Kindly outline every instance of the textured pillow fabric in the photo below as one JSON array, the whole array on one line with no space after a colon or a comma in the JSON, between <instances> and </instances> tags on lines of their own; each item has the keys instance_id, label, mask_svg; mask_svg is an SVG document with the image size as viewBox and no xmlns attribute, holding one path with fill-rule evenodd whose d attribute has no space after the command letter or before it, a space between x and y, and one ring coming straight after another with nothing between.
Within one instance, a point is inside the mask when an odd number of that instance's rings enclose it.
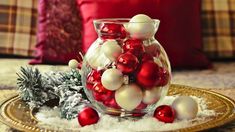
<instances>
[{"instance_id":1,"label":"textured pillow fabric","mask_svg":"<svg viewBox=\"0 0 235 132\"><path fill-rule=\"evenodd\" d=\"M208 56L213 59L234 58L235 60L235 0L224 0L220 1L214 0L202 0L202 14L201 12L202 20L203 44L203 49Z\"/></svg>"},{"instance_id":2,"label":"textured pillow fabric","mask_svg":"<svg viewBox=\"0 0 235 132\"><path fill-rule=\"evenodd\" d=\"M0 0L0 54L3 55L11 55L24 56L28 57L32 56L35 44L36 44L36 40L37 8L37 0Z\"/></svg>"},{"instance_id":3,"label":"textured pillow fabric","mask_svg":"<svg viewBox=\"0 0 235 132\"><path fill-rule=\"evenodd\" d=\"M38 26L37 39L35 59L34 59L29 63L32 64L50 63L57 64L63 64L68 63L69 60L75 58L81 50L81 24L78 11L76 7L76 1L72 0L39 0L38 13L39 11Z\"/></svg>"},{"instance_id":4,"label":"textured pillow fabric","mask_svg":"<svg viewBox=\"0 0 235 132\"><path fill-rule=\"evenodd\" d=\"M202 40L201 36L200 13L200 0L145 0L147 1L139 0L81 0L77 0L78 5L78 9L80 9L81 16L82 16L84 32L83 33L83 50L86 51L90 45L97 37L97 35L94 29L92 21L95 19L104 18L130 18L135 15L140 13L148 15L152 18L160 19L160 26L158 31L156 35L157 40L162 44L166 51L172 64L173 68L208 68L210 65L210 63L206 57L202 52Z\"/></svg>"}]
</instances>

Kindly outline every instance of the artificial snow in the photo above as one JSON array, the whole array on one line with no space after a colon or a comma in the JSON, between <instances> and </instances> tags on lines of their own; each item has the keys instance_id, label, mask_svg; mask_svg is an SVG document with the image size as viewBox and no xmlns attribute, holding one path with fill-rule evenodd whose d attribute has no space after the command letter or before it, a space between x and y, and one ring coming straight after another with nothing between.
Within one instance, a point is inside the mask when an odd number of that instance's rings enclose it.
<instances>
[{"instance_id":1,"label":"artificial snow","mask_svg":"<svg viewBox=\"0 0 235 132\"><path fill-rule=\"evenodd\" d=\"M136 120L130 120L124 119L120 120L119 118L110 116L108 115L101 115L99 122L97 124L81 127L78 122L76 118L71 120L61 119L60 116L59 108L55 107L55 108L42 107L36 115L36 119L37 118L39 122L38 126L45 128L48 128L60 131L88 131L105 132L109 131L116 132L120 132L141 131L165 131L174 130L191 126L207 121L207 117L215 116L215 111L207 109L207 104L211 102L207 102L202 98L191 96L193 98L197 101L199 108L199 110L195 119L189 120L182 120L174 119L176 120L172 123L164 123L159 121L151 116L151 114L145 116L140 119ZM178 97L176 96L166 96L159 105L165 104L167 105L171 105L173 101Z\"/></svg>"}]
</instances>

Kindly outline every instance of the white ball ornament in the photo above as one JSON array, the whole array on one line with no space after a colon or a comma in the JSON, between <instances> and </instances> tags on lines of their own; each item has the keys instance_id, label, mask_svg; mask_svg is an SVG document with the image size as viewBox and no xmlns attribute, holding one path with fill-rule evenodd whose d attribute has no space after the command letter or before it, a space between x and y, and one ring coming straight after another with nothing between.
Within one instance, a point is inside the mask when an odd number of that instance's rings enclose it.
<instances>
[{"instance_id":1,"label":"white ball ornament","mask_svg":"<svg viewBox=\"0 0 235 132\"><path fill-rule=\"evenodd\" d=\"M151 89L145 90L143 92L143 98L142 102L146 104L154 104L155 103L160 99L161 95L161 88L160 87L156 87Z\"/></svg>"},{"instance_id":2,"label":"white ball ornament","mask_svg":"<svg viewBox=\"0 0 235 132\"><path fill-rule=\"evenodd\" d=\"M102 85L107 89L110 90L116 90L121 87L124 81L124 78L122 73L120 73L122 72L116 69L113 68L105 70L103 74L102 73L101 81Z\"/></svg>"},{"instance_id":3,"label":"white ball ornament","mask_svg":"<svg viewBox=\"0 0 235 132\"><path fill-rule=\"evenodd\" d=\"M106 57L110 59L111 61L115 61L118 56L122 53L122 49L121 48L118 44L117 41L113 40L106 40L108 41L104 42L101 48L102 52L104 53Z\"/></svg>"},{"instance_id":4,"label":"white ball ornament","mask_svg":"<svg viewBox=\"0 0 235 132\"><path fill-rule=\"evenodd\" d=\"M198 105L196 101L192 98L188 96L181 96L177 98L173 101L172 106L176 111L176 114L177 118L182 120L185 119L192 119L196 117L198 112Z\"/></svg>"},{"instance_id":5,"label":"white ball ornament","mask_svg":"<svg viewBox=\"0 0 235 132\"><path fill-rule=\"evenodd\" d=\"M115 92L115 99L118 105L122 108L129 111L133 110L141 103L143 96L142 90L141 89L138 85L134 84L130 84L128 85L124 85Z\"/></svg>"},{"instance_id":6,"label":"white ball ornament","mask_svg":"<svg viewBox=\"0 0 235 132\"><path fill-rule=\"evenodd\" d=\"M69 61L68 65L70 68L75 69L78 67L79 63L76 59L73 59Z\"/></svg>"},{"instance_id":7,"label":"white ball ornament","mask_svg":"<svg viewBox=\"0 0 235 132\"><path fill-rule=\"evenodd\" d=\"M145 39L153 37L155 33L154 20L153 20L148 16L143 14L139 14L131 18L129 22L127 28L127 32L128 30L131 36L132 37L141 39Z\"/></svg>"},{"instance_id":8,"label":"white ball ornament","mask_svg":"<svg viewBox=\"0 0 235 132\"><path fill-rule=\"evenodd\" d=\"M86 60L91 67L95 69L99 68L103 68L112 62L104 55L104 54L101 49L101 45L97 44L92 44L90 48L88 50L85 57L86 59Z\"/></svg>"}]
</instances>

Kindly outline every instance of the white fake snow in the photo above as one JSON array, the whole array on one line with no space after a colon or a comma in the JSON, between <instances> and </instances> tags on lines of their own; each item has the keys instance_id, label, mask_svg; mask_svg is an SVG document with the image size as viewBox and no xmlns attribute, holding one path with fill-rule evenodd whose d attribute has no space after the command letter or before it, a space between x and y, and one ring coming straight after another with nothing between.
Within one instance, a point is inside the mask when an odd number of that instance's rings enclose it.
<instances>
[{"instance_id":1,"label":"white fake snow","mask_svg":"<svg viewBox=\"0 0 235 132\"><path fill-rule=\"evenodd\" d=\"M209 110L208 111L206 103L207 104L211 102L207 102L202 98L191 96L192 97L196 100L199 106L199 111L196 118L192 120L180 120L174 119L176 120L172 123L165 123L161 122L154 118L150 115L147 115L140 119L134 121L132 120L126 120L124 119L120 121L117 117L112 117L108 115L101 115L99 122L96 124L83 127L80 126L76 118L72 120L69 121L65 119L61 119L59 116L59 109L55 107L55 108L52 109L47 107L42 107L38 113L36 114L36 118L40 121L39 126L56 130L67 131L88 131L105 132L109 131L116 132L120 132L141 131L152 131L150 130L159 131L165 131L174 130L178 129L195 125L199 123L205 122L206 117L215 116L215 112L213 110ZM159 105L165 104L170 106L177 96L166 96L163 100Z\"/></svg>"}]
</instances>

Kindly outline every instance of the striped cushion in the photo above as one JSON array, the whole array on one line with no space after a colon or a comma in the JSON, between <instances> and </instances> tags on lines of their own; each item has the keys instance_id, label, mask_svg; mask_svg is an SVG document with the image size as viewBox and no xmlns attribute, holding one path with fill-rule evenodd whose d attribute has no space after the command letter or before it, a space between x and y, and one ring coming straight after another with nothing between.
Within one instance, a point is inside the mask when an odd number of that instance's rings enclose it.
<instances>
[{"instance_id":1,"label":"striped cushion","mask_svg":"<svg viewBox=\"0 0 235 132\"><path fill-rule=\"evenodd\" d=\"M202 0L202 14L201 12L202 18L203 49L207 55L209 57L213 59L226 58L235 58L235 0Z\"/></svg>"},{"instance_id":2,"label":"striped cushion","mask_svg":"<svg viewBox=\"0 0 235 132\"><path fill-rule=\"evenodd\" d=\"M36 42L36 36L37 12L37 0L0 0L0 54L10 54L24 56L32 56L34 47Z\"/></svg>"}]
</instances>

